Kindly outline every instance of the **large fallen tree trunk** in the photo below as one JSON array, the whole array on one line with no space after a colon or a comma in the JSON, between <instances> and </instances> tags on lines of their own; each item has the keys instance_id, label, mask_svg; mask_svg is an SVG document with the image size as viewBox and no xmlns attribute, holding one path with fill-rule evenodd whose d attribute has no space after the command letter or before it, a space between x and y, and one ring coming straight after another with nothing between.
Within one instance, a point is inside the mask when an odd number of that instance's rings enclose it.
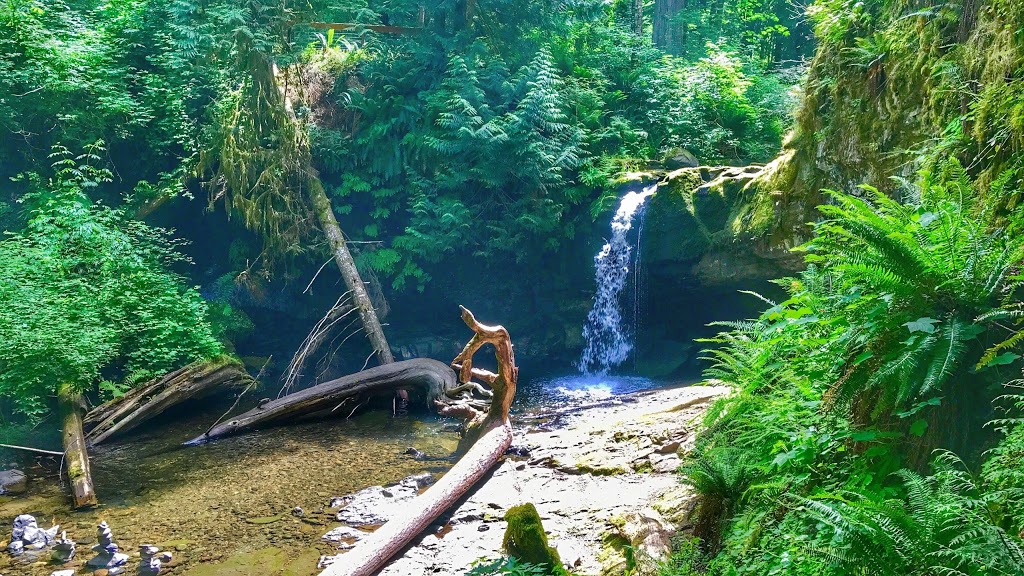
<instances>
[{"instance_id":1,"label":"large fallen tree trunk","mask_svg":"<svg viewBox=\"0 0 1024 576\"><path fill-rule=\"evenodd\" d=\"M82 413L85 403L81 393L68 383L63 383L58 390L58 401L62 419L63 429L62 436L65 464L74 508L93 506L98 503L92 479L82 423Z\"/></svg>"},{"instance_id":2,"label":"large fallen tree trunk","mask_svg":"<svg viewBox=\"0 0 1024 576\"><path fill-rule=\"evenodd\" d=\"M378 366L302 390L262 404L251 410L215 426L204 434L191 440L186 444L197 444L221 437L275 425L335 410L346 400L362 394L390 391L400 388L420 387L425 390L429 401L440 398L446 398L449 391L457 387L456 375L450 367L439 361L428 359L413 359Z\"/></svg>"},{"instance_id":3,"label":"large fallen tree trunk","mask_svg":"<svg viewBox=\"0 0 1024 576\"><path fill-rule=\"evenodd\" d=\"M515 365L511 340L505 327L481 325L467 309L462 308L462 318L475 334L451 365L458 370L465 389L480 387L470 379L474 376L491 386L491 403L486 412L481 412L473 406L471 401L453 403L439 398L439 409L442 413L469 417L467 432L459 449L466 449L463 456L443 478L409 504L409 516L392 519L349 552L336 557L335 561L320 576L371 576L385 566L387 562L476 484L493 466L511 445L512 430L508 414L516 388L518 369ZM494 345L498 368L498 374L472 368L472 355L487 343Z\"/></svg>"},{"instance_id":4,"label":"large fallen tree trunk","mask_svg":"<svg viewBox=\"0 0 1024 576\"><path fill-rule=\"evenodd\" d=\"M219 390L249 384L252 380L241 363L233 358L226 358L197 362L176 370L131 390L124 395L91 410L84 420L89 432L86 438L91 444L96 445L118 435L126 433L171 407L187 400L199 398Z\"/></svg>"}]
</instances>

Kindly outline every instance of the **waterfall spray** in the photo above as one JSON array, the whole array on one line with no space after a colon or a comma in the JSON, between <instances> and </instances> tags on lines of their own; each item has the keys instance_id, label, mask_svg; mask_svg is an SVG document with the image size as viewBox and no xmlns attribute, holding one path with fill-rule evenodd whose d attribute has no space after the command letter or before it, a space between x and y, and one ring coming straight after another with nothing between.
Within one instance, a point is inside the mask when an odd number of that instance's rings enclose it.
<instances>
[{"instance_id":1,"label":"waterfall spray","mask_svg":"<svg viewBox=\"0 0 1024 576\"><path fill-rule=\"evenodd\" d=\"M586 374L602 374L626 360L633 348L631 336L623 325L622 312L619 300L630 274L632 247L628 237L635 217L642 211L645 202L656 190L657 184L651 184L639 192L631 191L624 195L611 223L612 236L595 257L595 277L597 288L592 309L589 313L583 334L586 344L578 365L579 369Z\"/></svg>"}]
</instances>

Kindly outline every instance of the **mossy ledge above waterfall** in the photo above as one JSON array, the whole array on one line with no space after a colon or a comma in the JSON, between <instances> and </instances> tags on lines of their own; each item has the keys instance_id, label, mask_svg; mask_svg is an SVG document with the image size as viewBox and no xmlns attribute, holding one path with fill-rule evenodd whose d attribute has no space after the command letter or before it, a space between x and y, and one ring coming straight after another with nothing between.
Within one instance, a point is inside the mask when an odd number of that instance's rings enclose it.
<instances>
[{"instance_id":1,"label":"mossy ledge above waterfall","mask_svg":"<svg viewBox=\"0 0 1024 576\"><path fill-rule=\"evenodd\" d=\"M748 280L767 280L800 268L801 259L790 251L800 240L795 228L781 228L769 234L752 233L752 223L763 217L759 212L759 203L752 201L751 185L771 170L773 166L752 165L744 167L704 166L680 169L651 176L659 179L658 189L647 205L643 230L642 259L647 270L656 277L669 278L700 286L725 286Z\"/></svg>"}]
</instances>

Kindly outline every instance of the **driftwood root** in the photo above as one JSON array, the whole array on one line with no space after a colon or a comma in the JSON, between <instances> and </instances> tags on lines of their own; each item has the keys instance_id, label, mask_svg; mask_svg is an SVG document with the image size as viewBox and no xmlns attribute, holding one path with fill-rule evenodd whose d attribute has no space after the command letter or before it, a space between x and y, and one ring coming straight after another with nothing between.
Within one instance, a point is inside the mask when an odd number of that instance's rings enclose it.
<instances>
[{"instance_id":1,"label":"driftwood root","mask_svg":"<svg viewBox=\"0 0 1024 576\"><path fill-rule=\"evenodd\" d=\"M356 547L322 572L320 576L370 576L383 568L392 557L400 551L484 477L510 446L512 441L512 429L508 415L517 385L518 369L515 365L511 340L505 327L480 324L469 310L461 307L463 320L475 334L451 365L459 369L462 384L470 384L476 372L472 365L472 357L484 344L493 344L498 365L498 373L486 378L491 388L490 406L485 412L475 409L467 402L453 404L447 396L437 398L439 410L451 413L460 411L470 418L460 449L465 454L438 482L408 505L409 516L391 520ZM475 391L477 385L466 388L463 393Z\"/></svg>"}]
</instances>

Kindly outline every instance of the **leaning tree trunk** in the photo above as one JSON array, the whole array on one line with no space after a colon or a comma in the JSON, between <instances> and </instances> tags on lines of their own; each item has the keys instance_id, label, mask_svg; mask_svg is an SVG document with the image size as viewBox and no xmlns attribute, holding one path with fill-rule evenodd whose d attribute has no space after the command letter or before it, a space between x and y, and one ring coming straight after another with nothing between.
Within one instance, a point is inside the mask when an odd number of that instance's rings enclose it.
<instances>
[{"instance_id":1,"label":"leaning tree trunk","mask_svg":"<svg viewBox=\"0 0 1024 576\"><path fill-rule=\"evenodd\" d=\"M202 435L191 440L186 444L197 444L222 437L333 412L342 406L345 401L359 395L404 388L421 387L425 389L428 399L445 398L458 388L455 374L449 366L439 361L428 359L413 359L375 367L305 389L262 404L223 423L218 424Z\"/></svg>"},{"instance_id":2,"label":"leaning tree trunk","mask_svg":"<svg viewBox=\"0 0 1024 576\"><path fill-rule=\"evenodd\" d=\"M98 503L92 479L82 423L82 411L85 404L82 394L69 383L62 383L58 390L58 399L63 425L63 442L65 463L74 507L78 508L96 505Z\"/></svg>"},{"instance_id":3,"label":"leaning tree trunk","mask_svg":"<svg viewBox=\"0 0 1024 576\"><path fill-rule=\"evenodd\" d=\"M152 380L111 401L94 408L85 417L85 425L90 428L87 438L91 444L96 445L116 436L124 434L168 409L187 400L199 398L226 388L246 385L252 382L243 365L237 360L225 357L207 361L199 361Z\"/></svg>"},{"instance_id":4,"label":"leaning tree trunk","mask_svg":"<svg viewBox=\"0 0 1024 576\"><path fill-rule=\"evenodd\" d=\"M363 326L381 364L394 363L394 358L371 300L346 243L344 236L331 207L330 201L318 176L310 174L307 192L320 224L327 238L332 254L347 287L351 291L353 302L358 311Z\"/></svg>"},{"instance_id":5,"label":"leaning tree trunk","mask_svg":"<svg viewBox=\"0 0 1024 576\"><path fill-rule=\"evenodd\" d=\"M471 382L473 375L491 386L491 404L486 412L480 412L467 403L449 404L443 400L439 401L442 413L466 416L470 419L462 448L472 442L460 460L440 480L406 507L411 513L406 517L392 519L357 546L353 551L343 554L323 572L320 576L370 576L383 568L392 557L399 552L446 510L450 508L486 474L506 451L512 442L512 430L508 415L517 384L518 369L515 365L511 341L507 330L501 326L489 326L480 324L469 310L462 308L462 318L475 334L451 365L459 371L464 387L480 386ZM472 355L485 344L493 344L498 365L498 374L472 368Z\"/></svg>"}]
</instances>

